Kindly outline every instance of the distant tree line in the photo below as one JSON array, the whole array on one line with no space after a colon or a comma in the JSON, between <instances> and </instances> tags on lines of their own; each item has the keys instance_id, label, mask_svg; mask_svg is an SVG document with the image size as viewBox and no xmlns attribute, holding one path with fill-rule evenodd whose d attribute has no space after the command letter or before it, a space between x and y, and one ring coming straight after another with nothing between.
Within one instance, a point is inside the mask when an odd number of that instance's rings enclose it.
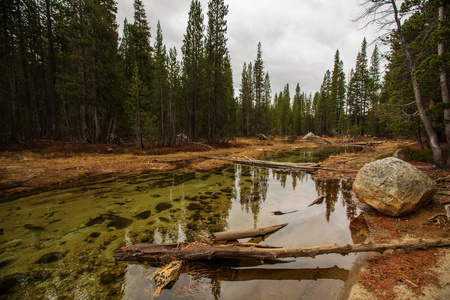
<instances>
[{"instance_id":1,"label":"distant tree line","mask_svg":"<svg viewBox=\"0 0 450 300\"><path fill-rule=\"evenodd\" d=\"M269 72L265 68L261 42L257 45L255 61L243 63L240 88L235 98L230 55L227 45L227 21L228 7L223 0L209 0L206 19L199 0L192 0L188 16L188 22L180 54L176 48L167 49L164 43L162 26L158 20L154 42L142 0L134 0L134 21L125 20L120 39L116 19L117 8L114 0L4 0L0 6L0 142L5 143L37 139L74 140L81 142L133 142L144 148L144 144L173 145L180 141L205 141L209 143L227 142L240 135L254 136L260 133L278 135L301 135L311 131L320 135L412 135L423 136L425 131L414 103L413 75L418 79L426 112L441 141L446 139L445 127L450 132L450 110L443 82L448 77L449 53L446 41L450 40L448 1L432 0L406 1L401 13L407 17L402 24L401 36L396 28L381 38L391 49L383 54L388 64L383 78L380 69L381 54L376 46L370 58L367 53L367 43L364 38L355 65L347 75L338 49L335 54L333 69L326 71L319 91L313 95L302 92L300 84L295 85L292 98L289 84L272 96ZM417 67L413 73L409 72L407 58L402 50L402 36L411 51L413 61ZM383 4L391 4L392 0L383 0Z\"/></svg>"},{"instance_id":2,"label":"distant tree line","mask_svg":"<svg viewBox=\"0 0 450 300\"><path fill-rule=\"evenodd\" d=\"M200 1L193 0L189 12L189 20L181 51L182 57L179 61L176 49L165 49L161 25L158 21L155 41L151 43L151 32L142 0L134 0L134 22L124 22L122 39L119 38L116 16L117 10L116 1L110 0L5 0L0 5L0 59L0 141L4 143L44 138L57 140L70 139L82 142L107 142L132 137L142 148L145 142L161 145L173 145L178 137L187 140L196 141L203 139L211 143L226 142L236 134L236 119L237 103L234 95L231 66L226 36L228 7L223 0L209 0L206 27Z\"/></svg>"}]
</instances>

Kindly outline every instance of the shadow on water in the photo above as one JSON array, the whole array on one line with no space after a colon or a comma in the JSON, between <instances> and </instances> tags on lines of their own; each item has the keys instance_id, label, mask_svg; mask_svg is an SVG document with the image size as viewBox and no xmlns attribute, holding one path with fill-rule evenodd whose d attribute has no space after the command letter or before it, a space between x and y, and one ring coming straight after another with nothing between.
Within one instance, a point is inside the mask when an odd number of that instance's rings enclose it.
<instances>
[{"instance_id":1,"label":"shadow on water","mask_svg":"<svg viewBox=\"0 0 450 300\"><path fill-rule=\"evenodd\" d=\"M237 166L208 173L186 171L144 174L140 176L99 184L42 193L0 204L0 299L46 299L69 298L150 299L156 288L150 277L156 268L147 263L114 262L113 254L119 247L133 243L164 243L195 240L200 231L213 232L263 227L288 222L288 226L265 239L264 243L284 247L300 247L336 243L341 244L361 242L365 239L364 221L352 201L351 186L343 180L315 180L307 173L288 173L265 168ZM331 254L310 258L301 258L281 264L262 266L257 262L191 264L172 287L163 291L159 298L220 299L322 298L331 299L336 298L343 286L356 255L343 256ZM323 203L307 207L313 200L325 195ZM271 211L295 211L295 213L277 216Z\"/></svg>"}]
</instances>

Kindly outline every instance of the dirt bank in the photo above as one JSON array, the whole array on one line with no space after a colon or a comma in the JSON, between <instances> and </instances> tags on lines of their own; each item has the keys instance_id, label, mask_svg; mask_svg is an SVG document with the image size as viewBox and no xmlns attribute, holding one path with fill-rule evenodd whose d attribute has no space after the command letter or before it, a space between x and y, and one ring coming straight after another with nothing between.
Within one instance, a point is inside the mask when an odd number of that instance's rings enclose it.
<instances>
[{"instance_id":1,"label":"dirt bank","mask_svg":"<svg viewBox=\"0 0 450 300\"><path fill-rule=\"evenodd\" d=\"M277 138L272 141L263 141L253 138L238 138L235 143L225 146L214 145L213 147L197 144L191 144L173 148L159 148L140 150L109 145L86 145L46 142L36 142L32 145L11 146L0 151L0 201L12 200L16 197L32 193L40 189L49 189L89 181L97 181L119 176L130 176L138 173L183 168L206 170L221 167L229 163L224 161L204 159L200 156L208 156L250 158L258 158L263 151L284 151L302 147L316 147L325 145L293 139ZM350 299L450 299L450 249L433 250L361 255L360 263L354 266L341 298ZM371 210L362 214L369 228L370 238L374 241L383 241L412 238L429 238L450 237L450 226L441 219L439 223L430 223L427 219L444 212L443 204L449 201L449 197L443 194L449 189L450 181L441 181L438 186L443 195L437 195L431 204L417 213L399 218L387 217ZM314 176L318 178L342 178L353 179L358 171L364 164L393 153L401 146L414 145L413 141L404 140L400 141L383 141L356 153L346 153L329 157L321 165L327 169L318 171ZM449 171L438 171L430 164L411 162L425 172L434 180L449 176ZM367 139L356 142L374 142ZM338 144L338 140L328 139ZM112 149L108 154L108 146Z\"/></svg>"}]
</instances>

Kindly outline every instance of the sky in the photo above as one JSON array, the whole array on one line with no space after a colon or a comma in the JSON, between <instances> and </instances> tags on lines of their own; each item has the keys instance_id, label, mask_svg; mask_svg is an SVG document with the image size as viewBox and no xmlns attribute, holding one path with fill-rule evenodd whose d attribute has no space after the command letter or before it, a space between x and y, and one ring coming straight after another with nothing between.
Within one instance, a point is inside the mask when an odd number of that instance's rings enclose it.
<instances>
[{"instance_id":1,"label":"sky","mask_svg":"<svg viewBox=\"0 0 450 300\"><path fill-rule=\"evenodd\" d=\"M283 90L285 85L289 83L291 96L295 93L295 87L299 82L302 92L314 93L320 89L324 74L328 70L332 71L335 53L338 48L348 78L349 70L355 67L356 57L365 36L369 44L377 38L376 28L360 29L365 24L352 22L364 9L358 5L358 0L225 0L225 4L229 5L229 12L226 18L228 25L228 48L231 58L235 95L239 94L243 63L255 62L258 42L262 44L262 56L266 70L271 78L272 95ZM179 61L182 57L181 52L182 43L186 30L191 0L143 0L152 35L151 44L154 44L156 33L156 23L160 20L164 41L167 49L176 47ZM118 0L117 21L119 25L119 33L122 34L124 17L129 23L133 23L133 0ZM201 0L206 27L207 22L208 0ZM374 45L369 45L367 53L369 61Z\"/></svg>"}]
</instances>

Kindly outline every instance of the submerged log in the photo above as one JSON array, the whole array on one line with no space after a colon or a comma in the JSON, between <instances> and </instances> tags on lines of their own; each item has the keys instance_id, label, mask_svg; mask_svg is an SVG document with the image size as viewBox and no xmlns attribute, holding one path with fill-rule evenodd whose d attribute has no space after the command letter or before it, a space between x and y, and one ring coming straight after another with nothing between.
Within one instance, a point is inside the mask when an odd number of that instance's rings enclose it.
<instances>
[{"instance_id":1,"label":"submerged log","mask_svg":"<svg viewBox=\"0 0 450 300\"><path fill-rule=\"evenodd\" d=\"M290 163L276 162L260 160L254 160L238 158L226 158L220 157L200 156L200 157L208 159L221 160L228 161L239 164L264 167L268 167L272 168L289 170L296 171L307 171L312 172L320 169L320 165L315 163Z\"/></svg>"},{"instance_id":2,"label":"submerged log","mask_svg":"<svg viewBox=\"0 0 450 300\"><path fill-rule=\"evenodd\" d=\"M419 239L377 244L371 243L367 243L351 245L329 245L309 247L293 248L276 248L276 249L252 247L240 247L239 244L223 245L218 245L190 244L181 246L178 244L173 244L169 247L165 245L138 244L122 248L116 252L114 256L116 260L139 261L156 261L171 258L182 260L189 260L193 261L198 260L225 259L272 259L294 257L314 257L317 255L335 253L343 255L356 252L378 252L382 253L387 250L408 249L406 250L425 249L436 247L446 247L450 246L450 238L434 239L425 240Z\"/></svg>"}]
</instances>

